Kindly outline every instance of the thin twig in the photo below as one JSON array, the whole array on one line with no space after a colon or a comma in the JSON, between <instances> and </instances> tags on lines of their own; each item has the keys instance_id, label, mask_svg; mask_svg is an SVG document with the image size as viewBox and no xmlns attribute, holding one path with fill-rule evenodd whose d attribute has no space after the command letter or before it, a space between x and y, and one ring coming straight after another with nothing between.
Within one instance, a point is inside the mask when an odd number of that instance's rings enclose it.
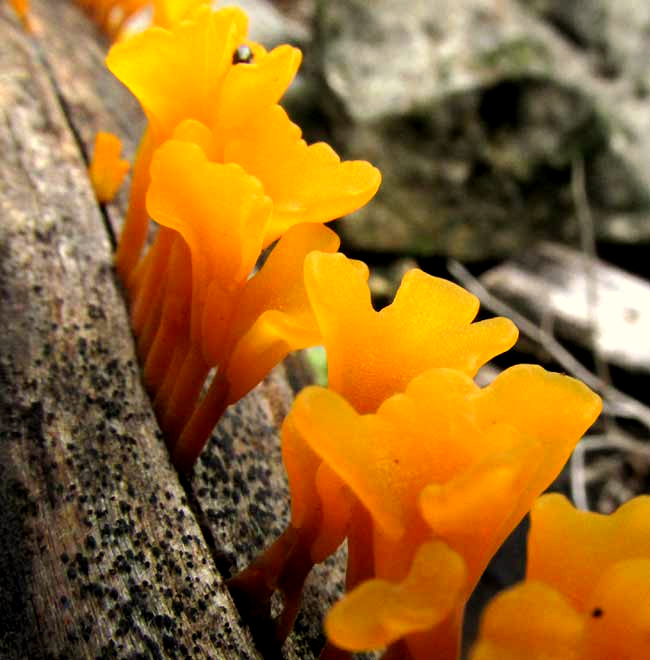
<instances>
[{"instance_id":1,"label":"thin twig","mask_svg":"<svg viewBox=\"0 0 650 660\"><path fill-rule=\"evenodd\" d=\"M619 429L613 433L585 436L583 443L585 451L614 450L639 455L650 461L650 444L646 442L638 440L630 436Z\"/></svg>"},{"instance_id":2,"label":"thin twig","mask_svg":"<svg viewBox=\"0 0 650 660\"><path fill-rule=\"evenodd\" d=\"M610 372L599 348L597 336L599 328L598 311L598 283L595 270L596 248L594 225L585 184L584 158L578 154L572 161L571 182L571 189L575 212L579 228L585 285L588 328L588 340L593 356L596 374L604 383L611 384ZM571 487L574 503L579 508L589 509L587 486L588 480L584 456L587 450L585 442L581 442L572 456L571 465ZM603 415L606 429L611 432L612 418L607 414Z\"/></svg>"},{"instance_id":3,"label":"thin twig","mask_svg":"<svg viewBox=\"0 0 650 660\"><path fill-rule=\"evenodd\" d=\"M588 452L614 450L641 457L650 464L650 443L639 441L618 429L603 435L586 435L576 447L571 457L570 465L571 479L570 487L573 501L577 508L585 510L590 509L587 492L587 482L596 480L596 475L587 476L585 456Z\"/></svg>"},{"instance_id":4,"label":"thin twig","mask_svg":"<svg viewBox=\"0 0 650 660\"><path fill-rule=\"evenodd\" d=\"M599 324L598 319L598 283L595 266L597 257L594 224L585 185L584 159L578 155L573 161L572 165L571 188L575 211L579 226L586 295L588 324L590 329L589 336L595 367L596 373L603 382L611 384L611 379L608 366L603 357L596 338Z\"/></svg>"},{"instance_id":5,"label":"thin twig","mask_svg":"<svg viewBox=\"0 0 650 660\"><path fill-rule=\"evenodd\" d=\"M585 450L582 445L583 440L575 448L571 456L570 463L570 485L572 500L576 508L583 510L590 510L587 491L587 484L585 464Z\"/></svg>"}]
</instances>

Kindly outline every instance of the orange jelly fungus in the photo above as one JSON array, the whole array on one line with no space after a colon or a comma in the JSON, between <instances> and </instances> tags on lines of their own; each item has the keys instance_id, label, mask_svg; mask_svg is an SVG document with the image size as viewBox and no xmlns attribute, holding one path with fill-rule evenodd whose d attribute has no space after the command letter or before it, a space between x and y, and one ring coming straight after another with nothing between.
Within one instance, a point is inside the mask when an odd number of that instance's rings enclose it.
<instances>
[{"instance_id":1,"label":"orange jelly fungus","mask_svg":"<svg viewBox=\"0 0 650 660\"><path fill-rule=\"evenodd\" d=\"M413 378L427 369L442 367L459 370L471 378L487 360L511 347L516 340L517 330L509 320L501 318L472 323L480 305L474 296L450 282L413 270L405 276L393 303L379 312L373 309L367 282L369 269L361 262L348 259L343 255L313 252L305 259L305 281L307 293L328 355L329 387L347 399L351 409L361 413L375 412L385 399L404 390ZM356 585L366 567L356 557L370 532L368 520L362 515L349 526L352 501L349 489L338 475L311 450L290 416L283 428L283 453L292 495L292 524L274 545L245 571L229 581L233 591L242 602L268 602L272 592L279 589L285 597L285 608L277 627L280 639L289 629L299 605L302 584L312 566L323 560L336 549L350 528L363 541L351 548L347 583ZM319 494L322 490L330 493L336 506L329 507L325 516Z\"/></svg>"},{"instance_id":2,"label":"orange jelly fungus","mask_svg":"<svg viewBox=\"0 0 650 660\"><path fill-rule=\"evenodd\" d=\"M279 251L290 266L271 283L271 269L265 269L264 304L247 300L254 280L247 281L261 253L299 223L325 223L360 208L375 194L381 180L378 170L365 161L342 161L326 143L306 144L299 129L277 103L295 75L301 59L300 50L284 45L268 52L258 44L246 41L247 17L237 8L214 11L204 5L180 11L180 5L157 3L154 17L160 24L186 17L166 29L155 26L112 47L106 65L139 99L149 123L135 163L129 209L116 254L116 267L131 294L131 319L153 404L178 466L189 469L226 406L245 394L286 352L319 341L315 325L304 290L302 260L310 250L334 250L332 234L321 229L293 233L288 245L297 244L295 258L286 247ZM149 216L160 226L155 238L142 260L139 256L148 234ZM212 368L218 369L205 398L199 403L200 395ZM297 283L283 280L290 269ZM254 308L263 322L249 316Z\"/></svg>"},{"instance_id":3,"label":"orange jelly fungus","mask_svg":"<svg viewBox=\"0 0 650 660\"><path fill-rule=\"evenodd\" d=\"M211 433L214 426L226 407L240 399L267 375L289 352L317 344L320 340L320 333L308 300L304 285L303 268L305 256L313 250L337 251L339 243L337 235L325 226L317 224L300 224L289 229L276 244L260 270L242 286L229 301L217 282L210 291L203 316L202 354L209 365L218 365L218 371L205 396L194 411L174 448L173 459L180 469L189 469ZM224 309L232 310L228 324L224 323Z\"/></svg>"},{"instance_id":4,"label":"orange jelly fungus","mask_svg":"<svg viewBox=\"0 0 650 660\"><path fill-rule=\"evenodd\" d=\"M294 433L284 455L304 453L304 443L339 478L370 519L370 534L363 540L351 529L347 539L351 558L362 554L354 544L372 544L364 559L368 566L350 566L356 574L368 577L329 612L324 628L333 644L354 651L380 648L402 639L410 658L453 658L457 656L464 605L491 557L529 509L533 500L556 478L577 442L600 412L601 400L579 381L529 365L520 365L504 371L488 386L481 389L467 376L453 369L433 369L412 380L405 392L387 399L374 415L360 416L339 394L320 388L310 388L298 397L291 415ZM409 576L419 548L431 541L442 542L459 557L443 571L439 555L430 570L456 576L456 598L444 609L437 590L451 586ZM323 520L327 519L330 508L340 521L343 501L335 490L320 488L318 471L315 476ZM399 588L401 598L379 610L372 605L380 584L383 590ZM408 600L404 592L412 593L412 606L419 614L402 609L401 603ZM290 484L301 478L291 465L298 465L288 458ZM328 541L330 548L342 538ZM307 518L296 516L298 524ZM460 560L465 571L457 569Z\"/></svg>"},{"instance_id":5,"label":"orange jelly fungus","mask_svg":"<svg viewBox=\"0 0 650 660\"><path fill-rule=\"evenodd\" d=\"M241 64L232 58L238 47L246 41L247 17L240 9L224 8L214 12L208 6L199 6L184 19L167 29L156 26L114 45L107 56L107 66L119 80L127 86L139 101L150 123L141 144L135 164L130 204L116 256L116 266L122 279L129 284L129 278L138 261L147 236L148 220L145 204L151 158L155 149L172 136L177 125L184 120L193 119L204 123L214 134L212 160L223 162L230 160L225 153L228 143L246 137L251 120L277 102L293 79L301 59L300 51L290 46L281 46L268 53L260 45L248 43L254 59Z\"/></svg>"},{"instance_id":6,"label":"orange jelly fungus","mask_svg":"<svg viewBox=\"0 0 650 660\"><path fill-rule=\"evenodd\" d=\"M479 309L479 300L473 295L449 281L431 276L415 268L404 276L393 303L378 312L373 309L368 282L368 268L362 262L351 260L340 254L333 255L313 253L308 258L305 266L307 290L322 333L327 354L329 387L346 398L359 413L374 412L387 397L404 390L414 376L432 367L446 367L456 369L471 377L489 360L512 347L517 340L517 329L509 319L495 318L472 323Z\"/></svg>"},{"instance_id":7,"label":"orange jelly fungus","mask_svg":"<svg viewBox=\"0 0 650 660\"><path fill-rule=\"evenodd\" d=\"M283 228L283 235L271 251L262 268L254 277L248 279L265 244L276 237L275 206L260 182L239 164L211 162L205 152L211 152L211 132L196 121L184 121L176 131L177 138L164 143L154 155L147 201L148 210L170 238L172 250L186 244L189 262L185 267L167 269L161 317L145 368L145 379L158 396L169 374L173 385L161 407L164 430L169 434L176 464L189 469L226 406L242 397L290 351L317 343L321 338L304 288L303 265L305 255L314 250L335 251L340 243L334 233L317 222L328 219L331 209L350 202L343 185L328 198L306 199L302 214L295 208L284 214L280 203L278 216L306 222ZM212 367L219 369L204 400L195 408L201 389ZM173 355L180 352L179 368L174 374Z\"/></svg>"},{"instance_id":8,"label":"orange jelly fungus","mask_svg":"<svg viewBox=\"0 0 650 660\"><path fill-rule=\"evenodd\" d=\"M539 498L531 512L531 527L528 540L528 562L526 580L496 597L484 612L478 641L471 655L471 660L645 660L650 656L650 497L642 496L632 499L610 515L578 511L562 495L552 494Z\"/></svg>"},{"instance_id":9,"label":"orange jelly fungus","mask_svg":"<svg viewBox=\"0 0 650 660\"><path fill-rule=\"evenodd\" d=\"M105 203L112 201L125 178L129 168L129 162L120 158L122 143L116 135L99 131L96 137L92 161L89 167L89 176L98 202Z\"/></svg>"},{"instance_id":10,"label":"orange jelly fungus","mask_svg":"<svg viewBox=\"0 0 650 660\"><path fill-rule=\"evenodd\" d=\"M21 22L23 26L26 30L30 30L31 28L29 20L29 0L10 0L10 3Z\"/></svg>"}]
</instances>

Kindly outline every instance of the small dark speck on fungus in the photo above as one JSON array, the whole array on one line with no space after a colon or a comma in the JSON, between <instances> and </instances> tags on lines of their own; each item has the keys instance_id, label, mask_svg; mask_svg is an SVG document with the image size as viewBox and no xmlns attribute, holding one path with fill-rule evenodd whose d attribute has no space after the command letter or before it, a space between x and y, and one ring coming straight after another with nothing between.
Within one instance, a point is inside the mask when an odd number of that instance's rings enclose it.
<instances>
[{"instance_id":1,"label":"small dark speck on fungus","mask_svg":"<svg viewBox=\"0 0 650 660\"><path fill-rule=\"evenodd\" d=\"M253 52L249 46L245 44L242 44L234 51L232 61L234 65L242 63L247 64L252 63L254 59L254 55Z\"/></svg>"}]
</instances>

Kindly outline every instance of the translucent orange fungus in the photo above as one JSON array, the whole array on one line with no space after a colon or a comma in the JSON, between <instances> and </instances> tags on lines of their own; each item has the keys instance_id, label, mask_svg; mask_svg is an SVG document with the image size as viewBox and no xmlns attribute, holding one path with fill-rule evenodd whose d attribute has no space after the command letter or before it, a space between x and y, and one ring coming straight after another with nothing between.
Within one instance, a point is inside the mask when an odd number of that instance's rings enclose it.
<instances>
[{"instance_id":1,"label":"translucent orange fungus","mask_svg":"<svg viewBox=\"0 0 650 660\"><path fill-rule=\"evenodd\" d=\"M472 323L479 309L479 301L475 296L449 281L431 276L417 269L410 270L404 277L392 304L378 312L373 309L368 284L368 270L364 263L348 259L342 254L333 255L313 253L308 258L305 267L308 293L322 333L327 352L329 387L342 395L360 412L374 412L386 397L403 390L414 376L432 367L447 367L457 369L471 377L489 360L513 346L517 338L517 329L509 319L498 318Z\"/></svg>"},{"instance_id":2,"label":"translucent orange fungus","mask_svg":"<svg viewBox=\"0 0 650 660\"><path fill-rule=\"evenodd\" d=\"M642 496L632 499L610 515L578 511L561 495L553 494L540 497L531 511L531 526L528 542L528 562L526 580L496 597L484 612L479 639L471 655L473 660L645 660L650 654L650 497Z\"/></svg>"},{"instance_id":3,"label":"translucent orange fungus","mask_svg":"<svg viewBox=\"0 0 650 660\"><path fill-rule=\"evenodd\" d=\"M378 312L372 308L367 281L367 266L342 255L313 252L305 259L305 281L307 293L328 355L330 388L343 395L348 401L350 416L362 412L374 412L386 398L405 389L413 378L427 369L445 367L462 370L468 379L490 358L510 347L516 339L517 330L507 319L493 319L472 324L478 309L478 300L458 286L415 270L406 275L392 305ZM362 515L351 524L350 517L356 515L355 498L342 478L312 450L291 413L283 428L283 455L292 493L292 524L282 537L249 569L231 581L231 588L244 600L252 594L263 602L276 589L284 593L285 609L277 627L280 638L289 628L298 607L302 582L313 564L323 560L342 542L348 532L365 541L350 544L349 585L357 584L367 572L367 567L356 555L372 535L369 520ZM330 493L328 511L323 510L321 492Z\"/></svg>"},{"instance_id":4,"label":"translucent orange fungus","mask_svg":"<svg viewBox=\"0 0 650 660\"><path fill-rule=\"evenodd\" d=\"M297 71L302 54L289 45L268 52L260 45L246 40L247 17L240 9L228 8L212 11L208 6L189 7L158 3L155 21L170 28L153 27L112 47L106 65L138 98L149 122L134 168L130 205L116 255L116 266L131 295L131 318L145 372L145 378L177 465L190 467L225 407L247 392L288 351L320 338L320 333L300 326L308 321L316 329L305 293L290 311L276 307L292 290L304 291L302 258L313 249L335 250L330 232L301 230L288 239L294 254L280 242L274 249L287 263L272 258L276 272L298 278L296 282L265 279L265 305L243 306L256 279L247 280L263 250L301 223L325 223L357 209L374 196L381 179L377 169L362 161L343 162L325 143L307 144L278 102ZM151 247L139 258L147 236L150 215L160 227ZM219 368L206 397L200 402L201 391L212 368ZM245 364L255 355L255 366ZM260 318L249 316L255 308Z\"/></svg>"},{"instance_id":5,"label":"translucent orange fungus","mask_svg":"<svg viewBox=\"0 0 650 660\"><path fill-rule=\"evenodd\" d=\"M274 106L260 116L273 131L275 143L287 159L285 170L296 170L291 176L296 191L276 183L275 172L264 172L252 162L248 168L230 159L225 163L208 158L215 155L215 134L197 120L185 120L175 129L174 139L166 141L154 154L147 198L147 210L162 228L147 258L147 276L134 301L133 322L146 335L149 322L157 326L149 345L142 348L146 362L145 379L157 398L163 427L172 445L183 432L174 458L189 467L226 406L244 395L289 351L319 342L320 336L304 288L303 259L312 250L337 250L338 238L318 224L351 206L355 206L375 190L379 177L368 163L341 163L329 147L296 141L292 125L279 106ZM306 172L336 181L338 186L322 185L320 194L307 194L308 184L299 185ZM286 232L257 276L248 279L263 248ZM196 408L201 389L212 367L220 368L204 401ZM188 246L187 265L192 276L180 274L179 239ZM248 147L234 144L245 162ZM177 254L174 271L169 268L170 255ZM304 223L319 225L318 229L297 228ZM161 292L159 282L167 278ZM257 151L264 153L262 141Z\"/></svg>"},{"instance_id":6,"label":"translucent orange fungus","mask_svg":"<svg viewBox=\"0 0 650 660\"><path fill-rule=\"evenodd\" d=\"M270 51L247 39L247 16L238 8L212 9L207 0L78 0L111 36L124 36L128 19L145 7L151 8L153 26L112 46L106 61L110 70L136 96L149 122L134 164L130 201L114 263L130 297L132 323L147 385L176 467L189 471L225 408L249 392L290 351L322 343L328 356L329 388L309 387L299 395L282 428L282 450L291 492L291 524L251 566L228 582L237 603L268 618L273 592L281 592L285 605L275 625L278 642L287 637L297 613L304 581L314 564L322 561L348 540L347 593L327 614L325 660L355 652L386 647L385 660L457 659L465 604L490 558L564 465L576 443L600 412L600 399L578 381L527 364L509 368L483 389L472 381L481 366L516 343L517 329L507 318L475 321L479 299L454 284L415 269L406 274L392 304L377 312L371 304L367 266L337 253L339 238L323 224L364 206L378 190L381 174L366 161L342 161L326 143L307 144L278 102L299 70L301 51L286 44ZM650 498L639 498L608 517L578 512L558 496L546 496L533 507L527 581L497 598L487 611L472 660L639 660L650 656ZM100 202L112 199L127 170L117 137L99 133L89 173ZM145 251L152 219L158 229ZM27 4L12 0L22 17ZM254 271L266 249L264 265Z\"/></svg>"},{"instance_id":7,"label":"translucent orange fungus","mask_svg":"<svg viewBox=\"0 0 650 660\"><path fill-rule=\"evenodd\" d=\"M122 183L129 169L129 162L120 158L122 143L118 137L109 133L99 132L96 137L93 157L89 169L89 176L98 201L102 203L110 202L114 198Z\"/></svg>"},{"instance_id":8,"label":"translucent orange fungus","mask_svg":"<svg viewBox=\"0 0 650 660\"><path fill-rule=\"evenodd\" d=\"M10 3L23 25L26 30L30 30L31 28L29 20L29 0L10 0Z\"/></svg>"},{"instance_id":9,"label":"translucent orange fungus","mask_svg":"<svg viewBox=\"0 0 650 660\"><path fill-rule=\"evenodd\" d=\"M506 369L492 384L480 390L467 375L443 368L429 371L414 379L403 394L395 395L382 404L375 415L360 416L343 398L328 390L313 388L300 395L292 412L292 426L298 432L288 436L289 444L283 449L291 484L302 478L296 473L291 456L305 451L304 442L342 482L370 518L370 534L362 539L351 526L347 531L351 562L363 553L353 545L373 544L359 566L349 565L353 575L364 576L365 581L333 608L326 621L326 631L334 644L356 651L382 647L403 638L412 658L456 658L464 605L490 558L527 511L534 500L559 473L582 434L592 424L600 410L600 399L578 381L527 364ZM418 548L431 540L443 541L464 563L464 580L457 586L458 596L448 609L426 619L426 605L421 620L412 619L407 631L399 605L379 611L372 606L375 579L401 584L402 593L408 586L416 603L439 607L438 585L408 578ZM322 519L327 520L330 508L339 522L344 503L335 490L322 487L321 467L314 475ZM323 539L329 528L323 524L312 548L326 544L330 549L343 539ZM292 518L296 525L317 526L312 513ZM446 572L439 566L435 567L447 575L461 575L453 562ZM338 521L334 529L344 529Z\"/></svg>"},{"instance_id":10,"label":"translucent orange fungus","mask_svg":"<svg viewBox=\"0 0 650 660\"><path fill-rule=\"evenodd\" d=\"M120 274L127 279L138 260L147 233L147 218L144 200L148 183L148 172L152 151L173 133L176 126L185 119L196 119L210 128L214 137L212 159L220 162L237 161L226 153L231 142L245 140L252 121L260 118L260 114L275 105L295 75L301 59L300 51L289 46L281 46L268 53L262 46L246 41L247 17L240 9L228 8L212 11L209 7L199 6L184 20L166 29L154 27L113 46L107 58L107 66L138 98L149 121L149 129L144 139L136 165L131 205L117 255L117 264ZM246 43L253 57L241 62L235 57L238 47Z\"/></svg>"}]
</instances>

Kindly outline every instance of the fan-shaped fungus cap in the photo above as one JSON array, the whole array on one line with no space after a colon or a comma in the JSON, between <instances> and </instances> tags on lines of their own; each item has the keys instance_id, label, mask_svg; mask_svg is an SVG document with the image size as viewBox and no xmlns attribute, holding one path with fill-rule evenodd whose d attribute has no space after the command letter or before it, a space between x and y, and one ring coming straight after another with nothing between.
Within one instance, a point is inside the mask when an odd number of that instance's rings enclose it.
<instances>
[{"instance_id":1,"label":"fan-shaped fungus cap","mask_svg":"<svg viewBox=\"0 0 650 660\"><path fill-rule=\"evenodd\" d=\"M492 555L528 509L534 499L557 476L574 445L600 412L600 399L578 381L523 364L505 371L490 385L480 390L468 376L451 369L433 369L415 378L403 393L387 399L374 415L360 415L340 395L322 388L308 388L299 395L290 414L290 445L283 452L300 456L300 440L309 448L301 461L287 461L296 526L311 515L340 517L341 499L326 500L329 491L315 486L321 501L308 503L309 510L293 498L302 492L292 486L302 478L293 468L307 465L312 452L340 479L371 516L373 523L372 552L373 565L366 572L380 579L401 583L410 572L416 549L432 538L443 541L462 558L468 574L455 606L461 608ZM333 609L327 620L331 640L353 651L367 648L367 639L360 633L358 646L351 643L349 606ZM353 591L354 603L373 612L373 602ZM540 400L558 403L543 415L535 409ZM524 401L520 388L526 387L533 397ZM388 636L388 625L381 646L398 638ZM375 594L375 587L365 587L362 593ZM418 580L409 582L416 590L422 587ZM411 633L423 630L415 621Z\"/></svg>"},{"instance_id":2,"label":"fan-shaped fungus cap","mask_svg":"<svg viewBox=\"0 0 650 660\"><path fill-rule=\"evenodd\" d=\"M613 514L605 515L577 510L562 496L555 494L540 498L531 512L531 529L528 542L527 578L541 581L564 593L580 611L587 610L587 602L595 584L605 567L626 559L650 558L650 496L638 497L624 504Z\"/></svg>"},{"instance_id":3,"label":"fan-shaped fungus cap","mask_svg":"<svg viewBox=\"0 0 650 660\"><path fill-rule=\"evenodd\" d=\"M553 494L540 497L531 511L531 527L528 543L527 580L495 597L484 612L479 639L471 656L472 660L606 660L614 658L641 660L647 658L650 645L650 496L635 497L609 516L576 510L562 495Z\"/></svg>"},{"instance_id":4,"label":"fan-shaped fungus cap","mask_svg":"<svg viewBox=\"0 0 650 660\"><path fill-rule=\"evenodd\" d=\"M360 412L373 412L389 396L404 389L412 378L425 370L436 367L454 368L473 377L481 366L495 356L509 349L516 341L517 329L509 319L496 318L472 324L479 307L478 299L457 285L415 269L406 274L392 304L377 312L372 307L370 292L367 284L368 272L341 254L334 255L313 253L306 260L306 283L311 303L319 323L327 352L329 387L342 395Z\"/></svg>"},{"instance_id":5,"label":"fan-shaped fungus cap","mask_svg":"<svg viewBox=\"0 0 650 660\"><path fill-rule=\"evenodd\" d=\"M428 630L447 617L464 590L465 578L465 566L462 557L441 542L433 541L421 545L416 552L408 573L402 582L394 582L382 579L368 580L336 604L325 622L325 632L330 639L334 638L341 648L370 650L379 648L416 630ZM339 624L345 620L345 627Z\"/></svg>"},{"instance_id":6,"label":"fan-shaped fungus cap","mask_svg":"<svg viewBox=\"0 0 650 660\"><path fill-rule=\"evenodd\" d=\"M251 119L246 131L224 144L224 160L240 163L246 170L262 180L266 193L274 200L274 211L264 242L267 246L294 224L302 222L328 222L360 208L372 198L380 185L381 177L377 169L365 161L341 161L330 146L322 142L309 145L302 139L299 127L291 122L283 109L275 104Z\"/></svg>"},{"instance_id":7,"label":"fan-shaped fungus cap","mask_svg":"<svg viewBox=\"0 0 650 660\"><path fill-rule=\"evenodd\" d=\"M251 64L233 66L233 54L238 46L246 40L247 16L238 8L223 8L213 12L208 6L199 6L187 18L167 29L153 27L112 47L105 62L113 74L128 87L140 102L153 130L155 143L170 136L175 126L185 119L195 119L214 129L222 127L229 131L244 125L262 109L277 102L295 75L301 59L300 51L290 46L280 46L267 54L261 46L255 46L255 59Z\"/></svg>"},{"instance_id":8,"label":"fan-shaped fungus cap","mask_svg":"<svg viewBox=\"0 0 650 660\"><path fill-rule=\"evenodd\" d=\"M92 160L89 169L89 176L98 201L102 203L110 202L114 198L122 183L129 169L129 162L120 158L122 143L116 135L104 132L97 132Z\"/></svg>"}]
</instances>

